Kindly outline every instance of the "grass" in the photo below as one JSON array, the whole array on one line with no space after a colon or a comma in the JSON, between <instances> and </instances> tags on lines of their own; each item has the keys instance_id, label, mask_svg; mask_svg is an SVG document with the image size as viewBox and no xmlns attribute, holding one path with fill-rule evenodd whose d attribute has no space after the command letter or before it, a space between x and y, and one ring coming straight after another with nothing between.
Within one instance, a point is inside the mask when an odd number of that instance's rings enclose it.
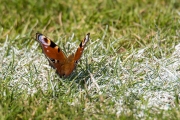
<instances>
[{"instance_id":1,"label":"grass","mask_svg":"<svg viewBox=\"0 0 180 120\"><path fill-rule=\"evenodd\" d=\"M179 57L180 21L180 2L176 0L169 1L165 0L157 1L153 0L133 1L117 0L111 1L107 0L79 1L70 1L72 0L60 1L40 0L39 2L24 0L9 1L1 0L0 11L1 11L0 24L0 113L1 119L168 119L180 120L180 90ZM50 67L35 38L36 31L42 33L50 38L54 41L68 54L75 51L78 45L85 35L89 32L91 33L91 38L76 69L71 76L65 79L61 79L56 75L54 70Z\"/></svg>"}]
</instances>

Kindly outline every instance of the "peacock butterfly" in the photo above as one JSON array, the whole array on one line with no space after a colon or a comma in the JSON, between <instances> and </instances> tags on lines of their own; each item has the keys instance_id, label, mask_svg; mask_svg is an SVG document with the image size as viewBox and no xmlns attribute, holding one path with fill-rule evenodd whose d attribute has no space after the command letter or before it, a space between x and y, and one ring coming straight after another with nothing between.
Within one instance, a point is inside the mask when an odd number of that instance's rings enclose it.
<instances>
[{"instance_id":1,"label":"peacock butterfly","mask_svg":"<svg viewBox=\"0 0 180 120\"><path fill-rule=\"evenodd\" d=\"M36 33L36 40L40 43L42 50L42 51L45 55L49 62L49 65L55 69L56 69L56 73L61 77L66 77L70 75L76 67L77 63L81 56L83 52L84 48L86 44L89 40L90 36L90 33L87 34L80 44L75 53L72 54L67 57L61 49L52 41L48 38L42 34L40 33Z\"/></svg>"}]
</instances>

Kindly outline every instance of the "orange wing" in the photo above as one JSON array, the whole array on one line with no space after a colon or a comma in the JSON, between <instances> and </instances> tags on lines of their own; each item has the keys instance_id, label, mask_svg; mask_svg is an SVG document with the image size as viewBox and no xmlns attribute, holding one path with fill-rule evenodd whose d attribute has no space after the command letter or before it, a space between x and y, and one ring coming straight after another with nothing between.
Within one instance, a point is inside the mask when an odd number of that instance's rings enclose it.
<instances>
[{"instance_id":1,"label":"orange wing","mask_svg":"<svg viewBox=\"0 0 180 120\"><path fill-rule=\"evenodd\" d=\"M47 55L45 56L51 60L53 60L51 59L57 60L61 63L65 62L67 58L63 51L52 41L42 34L38 33L36 33L36 38L40 44L44 54Z\"/></svg>"},{"instance_id":2,"label":"orange wing","mask_svg":"<svg viewBox=\"0 0 180 120\"><path fill-rule=\"evenodd\" d=\"M76 65L82 54L85 46L89 39L90 35L90 33L88 33L84 39L80 44L79 47L76 52L74 56L74 54L71 55L67 58L63 51L52 41L45 36L39 33L36 33L36 38L39 42L41 46L43 52L47 58L51 66L55 69L56 69L56 73L61 77L66 77L70 75L73 71L75 69Z\"/></svg>"},{"instance_id":3,"label":"orange wing","mask_svg":"<svg viewBox=\"0 0 180 120\"><path fill-rule=\"evenodd\" d=\"M77 62L80 58L83 52L85 46L88 41L89 41L90 33L88 33L85 37L84 39L80 44L77 50L76 51L74 58L74 61Z\"/></svg>"}]
</instances>

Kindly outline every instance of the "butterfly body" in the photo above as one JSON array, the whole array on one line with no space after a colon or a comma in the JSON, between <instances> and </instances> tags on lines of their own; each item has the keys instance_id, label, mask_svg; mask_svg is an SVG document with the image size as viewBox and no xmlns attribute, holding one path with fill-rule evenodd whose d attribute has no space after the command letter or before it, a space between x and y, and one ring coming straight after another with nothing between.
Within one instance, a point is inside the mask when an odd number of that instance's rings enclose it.
<instances>
[{"instance_id":1,"label":"butterfly body","mask_svg":"<svg viewBox=\"0 0 180 120\"><path fill-rule=\"evenodd\" d=\"M74 53L67 57L61 49L52 41L48 38L42 34L38 33L36 33L36 40L40 43L42 50L49 62L50 66L56 69L56 73L61 77L66 77L70 75L76 67L77 63L81 56L83 52L85 46L89 39L90 35L90 33L88 33L84 39L83 39L75 53L74 55Z\"/></svg>"}]
</instances>

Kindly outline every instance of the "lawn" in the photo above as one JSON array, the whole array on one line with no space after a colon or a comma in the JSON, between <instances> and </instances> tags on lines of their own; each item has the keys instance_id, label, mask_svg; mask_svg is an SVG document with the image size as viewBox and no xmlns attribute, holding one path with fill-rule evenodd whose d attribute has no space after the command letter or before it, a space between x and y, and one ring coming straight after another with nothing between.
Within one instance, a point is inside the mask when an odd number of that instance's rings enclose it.
<instances>
[{"instance_id":1,"label":"lawn","mask_svg":"<svg viewBox=\"0 0 180 120\"><path fill-rule=\"evenodd\" d=\"M59 0L54 1L48 0L44 1L40 0L38 2L31 0L0 0L0 98L0 119L78 119L119 119L123 120L138 119L168 119L175 120L180 119L180 46L180 1L176 0L138 0L134 1L118 0L93 0L89 1L73 0ZM69 55L75 51L86 34L90 33L90 39L79 62L75 71L68 78L60 78L50 66L39 44L35 39L37 33L42 33L53 41L63 50L66 55Z\"/></svg>"}]
</instances>

